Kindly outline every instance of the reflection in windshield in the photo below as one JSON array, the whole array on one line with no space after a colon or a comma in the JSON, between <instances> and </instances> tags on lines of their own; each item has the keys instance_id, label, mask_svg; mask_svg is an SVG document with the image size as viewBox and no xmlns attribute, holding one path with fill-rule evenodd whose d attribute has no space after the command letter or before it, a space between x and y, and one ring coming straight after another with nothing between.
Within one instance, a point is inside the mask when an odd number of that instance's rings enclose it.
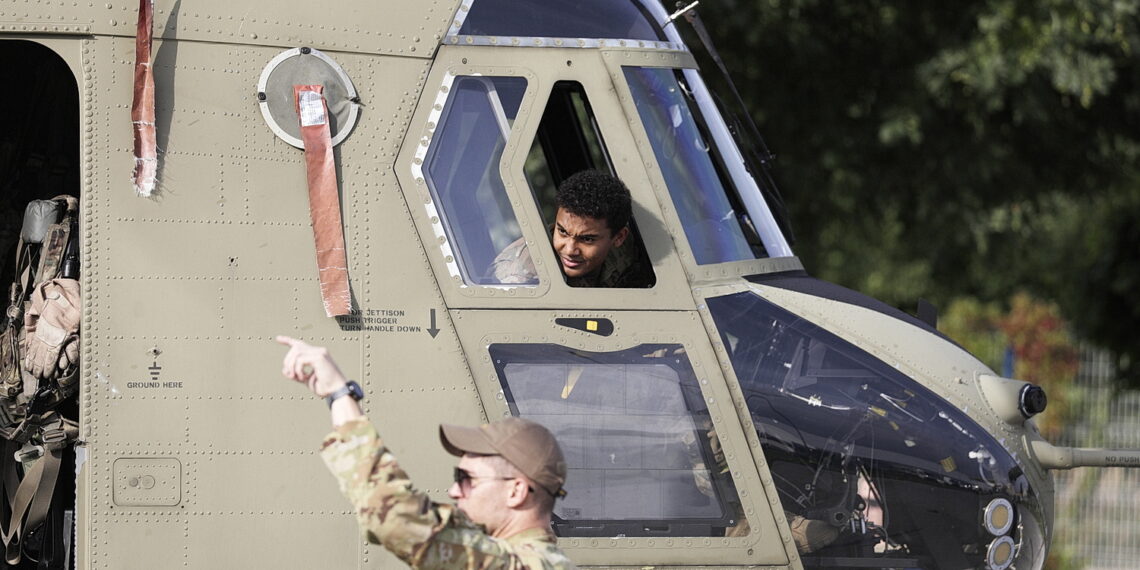
<instances>
[{"instance_id":1,"label":"reflection in windshield","mask_svg":"<svg viewBox=\"0 0 1140 570\"><path fill-rule=\"evenodd\" d=\"M752 240L758 249L754 252L745 236L745 230L751 230L751 223L746 213L737 209L730 203L722 171L714 164L712 147L699 129L673 69L624 67L624 71L639 114L645 127L663 176L698 265L766 257L758 238Z\"/></svg>"},{"instance_id":2,"label":"reflection in windshield","mask_svg":"<svg viewBox=\"0 0 1140 570\"><path fill-rule=\"evenodd\" d=\"M644 344L619 352L589 352L553 344L492 344L488 348L513 414L539 422L554 433L567 459L567 497L555 504L553 527L558 536L745 536L749 528L707 406L683 346L676 344Z\"/></svg>"},{"instance_id":3,"label":"reflection in windshield","mask_svg":"<svg viewBox=\"0 0 1140 570\"><path fill-rule=\"evenodd\" d=\"M456 249L459 270L466 284L493 285L503 283L490 269L498 252L523 236L504 186L499 167L512 124L526 88L526 80L518 77L490 77L458 76L450 87L450 95L439 119L439 127L424 158L424 178L436 203L450 244Z\"/></svg>"},{"instance_id":4,"label":"reflection in windshield","mask_svg":"<svg viewBox=\"0 0 1140 570\"><path fill-rule=\"evenodd\" d=\"M654 41L665 41L665 36L658 23L651 19L642 4L628 0L582 0L555 2L535 0L475 0L472 5L458 33L462 35L524 37L626 39Z\"/></svg>"},{"instance_id":5,"label":"reflection in windshield","mask_svg":"<svg viewBox=\"0 0 1140 570\"><path fill-rule=\"evenodd\" d=\"M843 566L842 558L882 558L882 567L1006 569L1016 558L1019 568L1039 568L1043 561L1042 512L1037 494L1010 453L973 420L919 383L831 333L784 310L749 292L708 299L709 307L727 349L785 510L810 520L827 523L839 531L837 538L804 554L805 567Z\"/></svg>"},{"instance_id":6,"label":"reflection in windshield","mask_svg":"<svg viewBox=\"0 0 1140 570\"><path fill-rule=\"evenodd\" d=\"M745 166L745 160L735 142L729 128L717 108L712 95L696 69L688 68L679 71L691 91L693 102L706 123L709 136L714 143L723 161L723 165L736 184L739 192L736 196L742 203L750 219L750 225L761 237L767 256L774 257L787 257L793 255L789 243L790 236L784 235L756 181ZM643 0L642 5L651 13L654 20L663 22L671 18L662 3L652 0ZM664 27L667 38L679 45L684 45L676 26L671 24ZM780 199L775 199L774 204L777 209L782 208Z\"/></svg>"}]
</instances>

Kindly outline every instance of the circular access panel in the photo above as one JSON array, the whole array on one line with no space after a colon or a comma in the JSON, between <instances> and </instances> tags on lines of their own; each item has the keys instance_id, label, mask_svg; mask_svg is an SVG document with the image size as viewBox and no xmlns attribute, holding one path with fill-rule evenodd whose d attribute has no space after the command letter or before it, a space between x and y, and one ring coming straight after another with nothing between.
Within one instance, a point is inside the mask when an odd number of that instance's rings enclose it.
<instances>
[{"instance_id":1,"label":"circular access panel","mask_svg":"<svg viewBox=\"0 0 1140 570\"><path fill-rule=\"evenodd\" d=\"M323 92L328 108L331 141L334 147L348 136L359 116L359 97L349 77L337 63L325 54L315 49L301 47L287 50L279 54L268 63L261 74L258 85L258 98L261 111L268 125L279 138L298 148L304 148L300 135L300 128L293 88L297 85L323 85Z\"/></svg>"}]
</instances>

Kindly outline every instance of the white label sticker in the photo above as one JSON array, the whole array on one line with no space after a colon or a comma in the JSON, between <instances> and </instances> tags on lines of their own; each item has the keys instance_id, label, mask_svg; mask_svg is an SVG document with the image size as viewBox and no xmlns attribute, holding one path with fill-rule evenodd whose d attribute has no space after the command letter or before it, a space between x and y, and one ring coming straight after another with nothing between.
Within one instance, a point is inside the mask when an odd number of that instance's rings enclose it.
<instances>
[{"instance_id":1,"label":"white label sticker","mask_svg":"<svg viewBox=\"0 0 1140 570\"><path fill-rule=\"evenodd\" d=\"M314 91L300 91L300 118L301 126L305 127L317 125L322 125L326 123L325 110L321 94Z\"/></svg>"}]
</instances>

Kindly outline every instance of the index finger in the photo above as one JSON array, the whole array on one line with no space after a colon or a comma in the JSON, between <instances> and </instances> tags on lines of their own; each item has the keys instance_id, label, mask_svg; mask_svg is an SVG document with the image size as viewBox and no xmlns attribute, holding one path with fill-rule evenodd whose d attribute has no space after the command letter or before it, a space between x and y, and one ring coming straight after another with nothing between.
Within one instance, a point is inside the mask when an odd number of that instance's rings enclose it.
<instances>
[{"instance_id":1,"label":"index finger","mask_svg":"<svg viewBox=\"0 0 1140 570\"><path fill-rule=\"evenodd\" d=\"M298 339L283 335L278 335L275 337L275 341L280 344L292 347L297 344L303 342Z\"/></svg>"}]
</instances>

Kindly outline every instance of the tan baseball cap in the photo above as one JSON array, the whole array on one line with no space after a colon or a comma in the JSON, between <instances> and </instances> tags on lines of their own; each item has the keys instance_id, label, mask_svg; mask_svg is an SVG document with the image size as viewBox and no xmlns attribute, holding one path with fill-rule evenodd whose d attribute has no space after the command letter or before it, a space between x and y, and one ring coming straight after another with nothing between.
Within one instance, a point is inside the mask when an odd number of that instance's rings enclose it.
<instances>
[{"instance_id":1,"label":"tan baseball cap","mask_svg":"<svg viewBox=\"0 0 1140 570\"><path fill-rule=\"evenodd\" d=\"M499 455L517 468L532 481L555 497L562 497L566 494L562 487L565 483L567 470L565 459L555 438L544 426L532 421L516 417L512 417L477 427L469 427L445 424L440 424L440 438L443 446L451 455L460 456L469 453L484 455Z\"/></svg>"}]
</instances>

